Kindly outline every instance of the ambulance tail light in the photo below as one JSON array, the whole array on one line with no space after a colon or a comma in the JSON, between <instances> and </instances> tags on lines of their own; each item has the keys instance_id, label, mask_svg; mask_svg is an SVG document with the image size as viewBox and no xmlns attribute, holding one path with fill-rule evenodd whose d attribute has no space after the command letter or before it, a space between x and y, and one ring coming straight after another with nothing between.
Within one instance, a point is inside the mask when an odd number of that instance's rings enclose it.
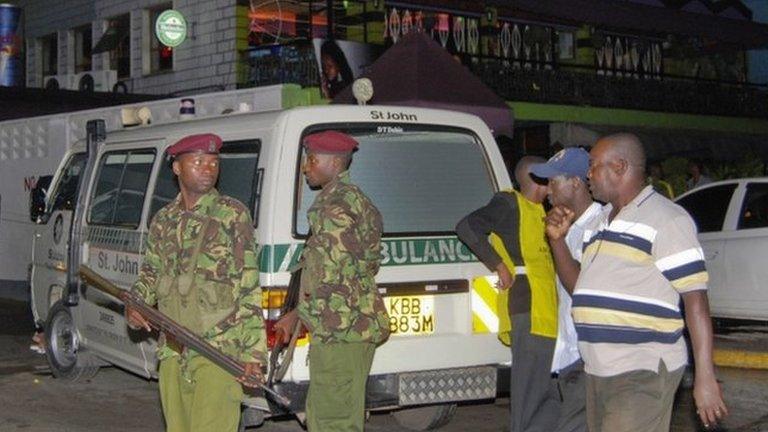
<instances>
[{"instance_id":1,"label":"ambulance tail light","mask_svg":"<svg viewBox=\"0 0 768 432\"><path fill-rule=\"evenodd\" d=\"M287 293L287 287L262 287L262 306L265 319L265 326L267 337L267 345L270 350L276 345L276 338L275 325L281 316L281 309L285 301ZM303 328L298 340L306 339L306 332Z\"/></svg>"}]
</instances>

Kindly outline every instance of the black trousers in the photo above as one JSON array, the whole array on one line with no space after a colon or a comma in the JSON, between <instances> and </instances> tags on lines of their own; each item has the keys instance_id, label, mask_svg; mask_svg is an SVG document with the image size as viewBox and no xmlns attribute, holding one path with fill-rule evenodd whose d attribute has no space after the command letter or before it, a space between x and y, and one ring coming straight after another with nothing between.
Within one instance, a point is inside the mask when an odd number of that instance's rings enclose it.
<instances>
[{"instance_id":1,"label":"black trousers","mask_svg":"<svg viewBox=\"0 0 768 432\"><path fill-rule=\"evenodd\" d=\"M512 315L512 362L510 384L510 400L511 412L510 423L512 432L552 432L557 426L561 404L557 387L551 376L551 365L555 344L555 339L530 334L530 313Z\"/></svg>"},{"instance_id":2,"label":"black trousers","mask_svg":"<svg viewBox=\"0 0 768 432\"><path fill-rule=\"evenodd\" d=\"M586 419L586 375L584 371L583 361L579 360L578 361L560 371L558 375L553 378L558 390L561 402L560 412L557 427L553 432L584 432L587 430Z\"/></svg>"}]
</instances>

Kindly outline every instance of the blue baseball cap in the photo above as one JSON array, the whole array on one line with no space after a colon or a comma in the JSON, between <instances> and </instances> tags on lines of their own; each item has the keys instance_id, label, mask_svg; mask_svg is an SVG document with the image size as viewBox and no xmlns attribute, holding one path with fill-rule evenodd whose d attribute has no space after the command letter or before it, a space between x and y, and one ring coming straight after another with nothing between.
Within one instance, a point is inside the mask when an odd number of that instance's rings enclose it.
<instances>
[{"instance_id":1,"label":"blue baseball cap","mask_svg":"<svg viewBox=\"0 0 768 432\"><path fill-rule=\"evenodd\" d=\"M568 177L578 177L586 181L589 167L589 155L584 149L576 147L570 147L560 151L553 156L545 163L533 164L531 167L530 172L538 177L548 179L562 175Z\"/></svg>"}]
</instances>

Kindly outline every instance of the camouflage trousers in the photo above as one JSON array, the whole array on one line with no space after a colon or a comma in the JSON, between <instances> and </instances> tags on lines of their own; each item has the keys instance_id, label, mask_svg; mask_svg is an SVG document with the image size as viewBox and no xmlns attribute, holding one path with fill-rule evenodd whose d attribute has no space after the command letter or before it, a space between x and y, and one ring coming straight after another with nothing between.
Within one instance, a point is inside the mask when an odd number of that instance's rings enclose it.
<instances>
[{"instance_id":1,"label":"camouflage trousers","mask_svg":"<svg viewBox=\"0 0 768 432\"><path fill-rule=\"evenodd\" d=\"M160 393L166 425L166 431L171 432L234 432L238 430L240 418L240 407L243 396L241 384L232 376L203 357L197 356L190 360L187 366L191 382L184 378L178 357L171 357L162 360L159 368L159 381Z\"/></svg>"},{"instance_id":2,"label":"camouflage trousers","mask_svg":"<svg viewBox=\"0 0 768 432\"><path fill-rule=\"evenodd\" d=\"M310 344L309 357L310 383L306 406L308 432L362 432L364 424L366 384L375 352L375 345L371 343L348 343L318 344Z\"/></svg>"}]
</instances>

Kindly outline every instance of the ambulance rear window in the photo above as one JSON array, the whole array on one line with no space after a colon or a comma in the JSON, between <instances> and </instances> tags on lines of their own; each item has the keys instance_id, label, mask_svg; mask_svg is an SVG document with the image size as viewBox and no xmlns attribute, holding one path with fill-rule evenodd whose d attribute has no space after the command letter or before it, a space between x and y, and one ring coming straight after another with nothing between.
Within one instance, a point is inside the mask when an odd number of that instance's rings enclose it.
<instances>
[{"instance_id":1,"label":"ambulance rear window","mask_svg":"<svg viewBox=\"0 0 768 432\"><path fill-rule=\"evenodd\" d=\"M309 129L304 135L326 129L341 130L354 136L361 145L354 155L350 170L352 181L362 189L379 209L383 217L385 234L397 236L453 233L456 223L467 214L487 203L497 188L480 140L471 131L450 127L376 124L372 125L349 125ZM294 221L295 235L306 235L308 231L306 212L318 192L309 188L303 176L299 174L300 189Z\"/></svg>"}]
</instances>

